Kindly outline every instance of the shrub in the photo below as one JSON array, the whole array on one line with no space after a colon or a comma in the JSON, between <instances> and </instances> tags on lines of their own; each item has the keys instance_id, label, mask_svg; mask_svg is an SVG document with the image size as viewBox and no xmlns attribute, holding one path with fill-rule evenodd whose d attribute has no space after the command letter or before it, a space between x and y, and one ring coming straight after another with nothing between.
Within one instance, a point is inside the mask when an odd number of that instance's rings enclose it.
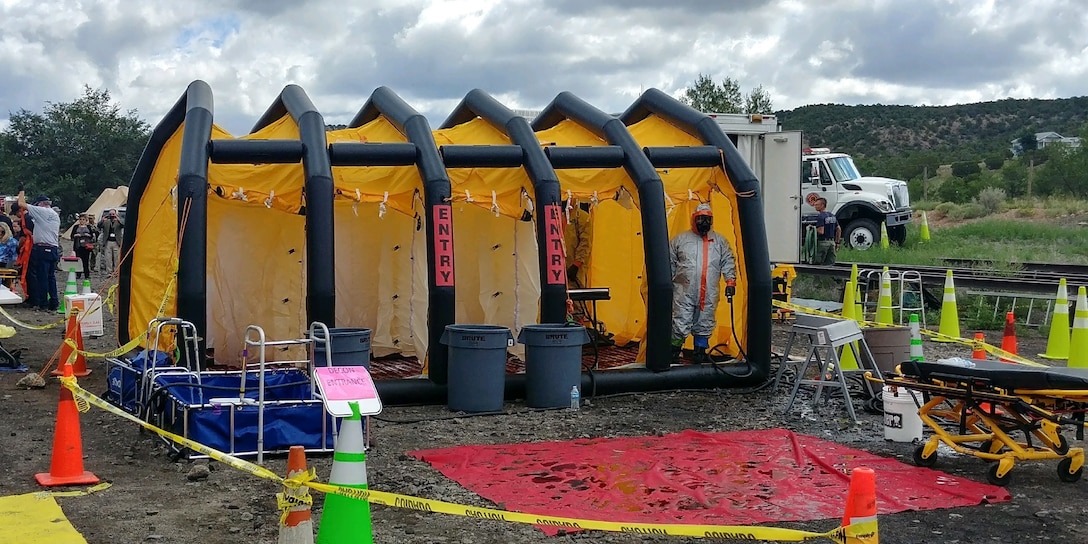
<instances>
[{"instance_id":1,"label":"shrub","mask_svg":"<svg viewBox=\"0 0 1088 544\"><path fill-rule=\"evenodd\" d=\"M956 204L951 202L942 202L935 207L934 211L938 216L949 217L951 213L953 213L960 207Z\"/></svg>"},{"instance_id":2,"label":"shrub","mask_svg":"<svg viewBox=\"0 0 1088 544\"><path fill-rule=\"evenodd\" d=\"M1035 216L1036 212L1035 208L1031 207L1023 207L1016 209L1015 213L1016 217L1023 218L1031 218Z\"/></svg>"},{"instance_id":3,"label":"shrub","mask_svg":"<svg viewBox=\"0 0 1088 544\"><path fill-rule=\"evenodd\" d=\"M984 207L976 202L971 202L957 207L948 213L947 217L953 220L973 219L987 216L990 212Z\"/></svg>"},{"instance_id":4,"label":"shrub","mask_svg":"<svg viewBox=\"0 0 1088 544\"><path fill-rule=\"evenodd\" d=\"M977 197L973 199L973 203L977 203L987 210L988 213L995 213L1000 210L1006 199L1006 194L1004 190L996 187L986 187L980 191Z\"/></svg>"}]
</instances>

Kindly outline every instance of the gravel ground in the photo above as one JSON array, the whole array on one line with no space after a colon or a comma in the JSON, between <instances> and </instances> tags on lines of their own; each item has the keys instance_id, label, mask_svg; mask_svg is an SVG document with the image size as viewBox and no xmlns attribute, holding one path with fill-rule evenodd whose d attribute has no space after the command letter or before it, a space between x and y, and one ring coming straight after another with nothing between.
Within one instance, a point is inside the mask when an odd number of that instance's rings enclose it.
<instances>
[{"instance_id":1,"label":"gravel ground","mask_svg":"<svg viewBox=\"0 0 1088 544\"><path fill-rule=\"evenodd\" d=\"M373 443L367 459L370 485L375 489L486 507L496 507L404 452L445 446L661 434L691 429L710 432L783 427L910 463L913 445L884 441L881 415L868 413L856 402L860 425L848 421L840 401L810 409L802 402L786 415L784 389L765 388L754 392L732 390L638 394L589 399L581 412L526 412L522 402L507 403L508 416L456 417L442 406L388 407L372 428ZM276 542L278 529L274 495L279 490L274 484L208 461L171 461L159 439L108 413L95 409L80 415L86 468L112 484L112 488L86 496L57 498L71 522L90 543L191 543ZM1088 492L1083 481L1067 485L1058 481L1053 461L1019 462L1007 487L1014 499L1005 503L880 516L880 531L883 542L1088 542ZM38 491L33 475L48 469L59 384L52 379L44 389L17 389L18 372L0 372L0 472L0 496ZM634 542L684 542L696 539L628 535L592 531L550 538L530 526L375 506L373 510L375 541L385 543ZM38 331L20 329L17 337L3 341L8 349L25 348L24 360L37 372L61 343L61 329ZM943 455L936 469L985 483L985 463L970 456ZM969 347L925 342L926 357L969 356ZM105 371L100 361L91 361L92 374L79 383L96 394L105 390ZM16 308L10 312L19 319L39 325L55 320L55 316ZM780 526L824 532L839 524L832 519ZM311 455L310 462L322 480L328 477L332 457ZM1034 354L1044 350L1045 338L1021 338L1021 353ZM112 329L104 339L87 341L87 349L103 351L111 347ZM774 346L784 347L787 327L776 324ZM266 460L268 469L284 474L284 458ZM315 524L320 522L322 497L317 496L314 508Z\"/></svg>"}]
</instances>

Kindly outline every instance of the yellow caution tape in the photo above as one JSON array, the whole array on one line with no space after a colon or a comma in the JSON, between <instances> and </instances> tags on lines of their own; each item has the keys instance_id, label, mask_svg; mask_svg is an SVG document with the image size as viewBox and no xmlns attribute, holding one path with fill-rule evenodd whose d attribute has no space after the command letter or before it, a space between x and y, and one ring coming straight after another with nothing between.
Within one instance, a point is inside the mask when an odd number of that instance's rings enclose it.
<instances>
[{"instance_id":1,"label":"yellow caution tape","mask_svg":"<svg viewBox=\"0 0 1088 544\"><path fill-rule=\"evenodd\" d=\"M957 343L983 349L990 354L1024 365L1036 367L1047 367L1048 365L1038 363L989 344L972 339L961 338L943 334L925 329L920 329L920 334L951 343ZM791 303L773 300L773 305L778 307L792 310L803 313L843 319L842 315L805 307ZM871 327L895 327L896 325L883 324L861 320L857 320L860 326Z\"/></svg>"},{"instance_id":2,"label":"yellow caution tape","mask_svg":"<svg viewBox=\"0 0 1088 544\"><path fill-rule=\"evenodd\" d=\"M95 492L102 491L112 487L112 484L108 482L103 482L83 490L61 491L39 491L34 493L36 498L44 498L49 496L56 497L70 497L85 496Z\"/></svg>"},{"instance_id":3,"label":"yellow caution tape","mask_svg":"<svg viewBox=\"0 0 1088 544\"><path fill-rule=\"evenodd\" d=\"M133 422L160 436L224 464L255 476L273 481L292 489L302 486L326 493L332 493L391 507L493 520L572 529L595 530L650 535L665 535L707 538L750 540L772 540L798 542L825 538L844 544L849 539L865 538L877 532L877 524L875 520L858 523L821 533L774 527L750 526L623 523L532 514L477 507L368 489L353 488L315 482L313 470L286 479L263 467L159 428L132 415L88 392L79 386L75 377L62 377L61 384L72 391L74 396L108 412ZM281 509L296 498L290 498L285 494L277 494ZM309 504L304 498L300 501Z\"/></svg>"},{"instance_id":4,"label":"yellow caution tape","mask_svg":"<svg viewBox=\"0 0 1088 544\"><path fill-rule=\"evenodd\" d=\"M31 325L23 322L13 317L0 305L0 314L16 325L23 328L33 330L44 330L54 328L64 324L65 320L63 319L59 321L45 325Z\"/></svg>"},{"instance_id":5,"label":"yellow caution tape","mask_svg":"<svg viewBox=\"0 0 1088 544\"><path fill-rule=\"evenodd\" d=\"M131 340L127 343L111 351L99 353L79 349L75 341L70 338L66 338L64 342L72 351L73 356L77 354L91 358L106 358L117 357L129 352L139 346L141 341L147 336L147 332Z\"/></svg>"}]
</instances>

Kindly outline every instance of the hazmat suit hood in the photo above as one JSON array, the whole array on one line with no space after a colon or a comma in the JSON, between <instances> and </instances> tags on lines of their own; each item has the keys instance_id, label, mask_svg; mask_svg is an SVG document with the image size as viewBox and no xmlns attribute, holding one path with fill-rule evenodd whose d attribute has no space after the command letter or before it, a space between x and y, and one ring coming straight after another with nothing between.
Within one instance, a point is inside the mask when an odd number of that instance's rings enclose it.
<instances>
[{"instance_id":1,"label":"hazmat suit hood","mask_svg":"<svg viewBox=\"0 0 1088 544\"><path fill-rule=\"evenodd\" d=\"M692 231L702 237L706 237L712 227L713 213L709 203L700 203L693 212L691 218L691 227Z\"/></svg>"}]
</instances>

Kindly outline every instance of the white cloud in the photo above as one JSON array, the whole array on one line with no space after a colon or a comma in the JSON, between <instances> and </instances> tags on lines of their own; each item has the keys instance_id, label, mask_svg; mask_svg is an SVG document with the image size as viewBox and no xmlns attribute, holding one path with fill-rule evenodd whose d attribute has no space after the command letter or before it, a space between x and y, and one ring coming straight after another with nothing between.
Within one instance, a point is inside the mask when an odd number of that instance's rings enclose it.
<instances>
[{"instance_id":1,"label":"white cloud","mask_svg":"<svg viewBox=\"0 0 1088 544\"><path fill-rule=\"evenodd\" d=\"M606 112L623 111L643 88L656 87L676 96L700 73L738 79L744 92L762 84L780 109L818 103L946 104L1013 97L1065 97L1082 94L1088 63L1088 15L1077 0L959 2L948 0L891 1L827 0L818 3L797 1L643 0L369 0L365 3L324 0L195 0L188 2L144 2L53 0L0 0L0 67L0 127L10 111L40 111L46 102L71 101L80 95L84 84L108 89L123 109L134 109L154 125L194 79L206 80L214 92L216 122L234 134L246 133L287 84L300 84L329 122L347 122L378 86L388 86L437 125L471 88L482 88L512 108L542 108L560 91L570 91Z\"/></svg>"}]
</instances>

